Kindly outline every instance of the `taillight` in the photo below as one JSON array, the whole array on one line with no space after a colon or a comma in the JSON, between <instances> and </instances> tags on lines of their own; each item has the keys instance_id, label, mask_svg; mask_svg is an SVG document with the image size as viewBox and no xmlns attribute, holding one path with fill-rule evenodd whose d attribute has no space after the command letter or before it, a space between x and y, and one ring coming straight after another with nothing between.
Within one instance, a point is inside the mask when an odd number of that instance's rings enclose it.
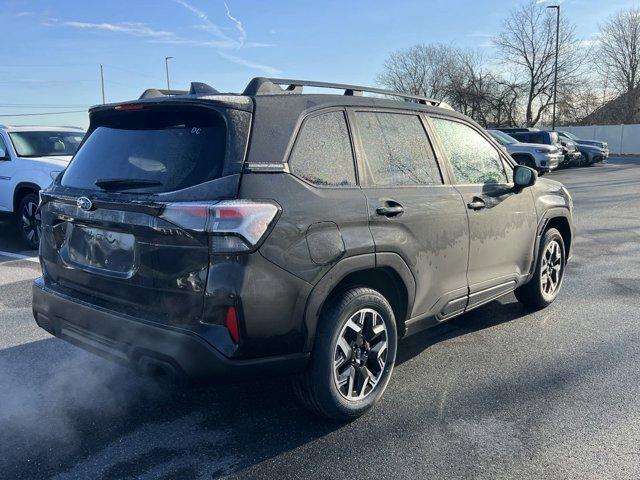
<instances>
[{"instance_id":1,"label":"taillight","mask_svg":"<svg viewBox=\"0 0 640 480\"><path fill-rule=\"evenodd\" d=\"M239 330L239 326L237 312L236 308L232 306L228 308L225 318L225 325L230 335L233 342L237 345L239 342L240 337Z\"/></svg>"},{"instance_id":2,"label":"taillight","mask_svg":"<svg viewBox=\"0 0 640 480\"><path fill-rule=\"evenodd\" d=\"M281 209L276 203L267 201L233 200L228 200L215 203L183 202L179 203L169 203L165 205L161 218L188 230L207 233L211 235L210 240L213 253L239 253L252 251L264 239Z\"/></svg>"}]
</instances>

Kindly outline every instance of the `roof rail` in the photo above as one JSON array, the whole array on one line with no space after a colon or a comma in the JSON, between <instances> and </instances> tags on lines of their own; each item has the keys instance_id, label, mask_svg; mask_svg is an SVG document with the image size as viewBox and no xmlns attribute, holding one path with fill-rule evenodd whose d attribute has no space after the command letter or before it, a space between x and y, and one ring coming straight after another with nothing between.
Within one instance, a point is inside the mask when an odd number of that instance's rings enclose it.
<instances>
[{"instance_id":1,"label":"roof rail","mask_svg":"<svg viewBox=\"0 0 640 480\"><path fill-rule=\"evenodd\" d=\"M256 77L252 80L242 94L247 95L284 94L295 93L302 93L302 89L306 86L322 88L344 90L344 95L351 96L360 96L365 92L397 97L407 100L422 104L450 108L445 102L421 96L383 89L353 85L327 82L300 80ZM280 86L286 86L285 90Z\"/></svg>"},{"instance_id":2,"label":"roof rail","mask_svg":"<svg viewBox=\"0 0 640 480\"><path fill-rule=\"evenodd\" d=\"M158 89L152 88L145 90L139 98L139 99L152 98L167 96L194 95L214 95L219 93L217 90L207 84L200 82L192 82L188 91L184 90L178 90Z\"/></svg>"}]
</instances>

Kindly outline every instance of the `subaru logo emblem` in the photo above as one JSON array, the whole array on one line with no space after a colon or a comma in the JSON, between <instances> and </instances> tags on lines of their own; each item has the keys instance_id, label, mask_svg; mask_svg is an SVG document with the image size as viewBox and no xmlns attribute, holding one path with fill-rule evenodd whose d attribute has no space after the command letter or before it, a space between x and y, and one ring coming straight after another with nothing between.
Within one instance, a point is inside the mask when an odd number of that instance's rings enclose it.
<instances>
[{"instance_id":1,"label":"subaru logo emblem","mask_svg":"<svg viewBox=\"0 0 640 480\"><path fill-rule=\"evenodd\" d=\"M79 197L76 202L78 207L83 210L88 211L92 209L93 205L90 199L86 197L82 196L84 197Z\"/></svg>"}]
</instances>

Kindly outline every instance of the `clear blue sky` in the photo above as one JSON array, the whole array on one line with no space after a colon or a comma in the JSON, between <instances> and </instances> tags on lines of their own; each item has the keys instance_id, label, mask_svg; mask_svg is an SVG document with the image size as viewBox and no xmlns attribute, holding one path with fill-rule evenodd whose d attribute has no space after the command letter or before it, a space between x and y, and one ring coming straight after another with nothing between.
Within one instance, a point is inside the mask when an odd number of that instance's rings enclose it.
<instances>
[{"instance_id":1,"label":"clear blue sky","mask_svg":"<svg viewBox=\"0 0 640 480\"><path fill-rule=\"evenodd\" d=\"M391 51L423 42L434 42L482 48L491 56L490 38L516 2L501 0L430 0L304 1L198 0L120 0L98 1L74 0L0 0L0 115L49 111L85 110L87 106L100 102L99 63L104 64L107 102L136 98L147 87L165 87L164 56L173 56L170 65L172 88L187 88L190 81L203 81L223 91L241 91L252 76L274 75L361 84L373 84L384 60ZM567 0L562 2L563 10L577 25L580 39L592 39L602 21L619 9L637 4L637 0ZM53 116L0 117L0 124L58 124L87 126L86 113ZM47 110L26 105L51 106Z\"/></svg>"}]
</instances>

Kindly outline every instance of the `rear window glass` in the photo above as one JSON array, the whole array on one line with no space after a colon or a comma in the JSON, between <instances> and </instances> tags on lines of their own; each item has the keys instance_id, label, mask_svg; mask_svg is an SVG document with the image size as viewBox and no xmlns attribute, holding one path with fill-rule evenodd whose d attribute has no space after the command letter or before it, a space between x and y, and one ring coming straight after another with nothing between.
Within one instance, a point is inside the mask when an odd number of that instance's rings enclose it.
<instances>
[{"instance_id":1,"label":"rear window glass","mask_svg":"<svg viewBox=\"0 0 640 480\"><path fill-rule=\"evenodd\" d=\"M65 172L61 181L64 186L96 190L159 192L178 190L219 178L223 171L227 133L224 121L220 115L212 112L191 110L170 112L151 109L142 111L118 113L103 121L91 132Z\"/></svg>"}]
</instances>

